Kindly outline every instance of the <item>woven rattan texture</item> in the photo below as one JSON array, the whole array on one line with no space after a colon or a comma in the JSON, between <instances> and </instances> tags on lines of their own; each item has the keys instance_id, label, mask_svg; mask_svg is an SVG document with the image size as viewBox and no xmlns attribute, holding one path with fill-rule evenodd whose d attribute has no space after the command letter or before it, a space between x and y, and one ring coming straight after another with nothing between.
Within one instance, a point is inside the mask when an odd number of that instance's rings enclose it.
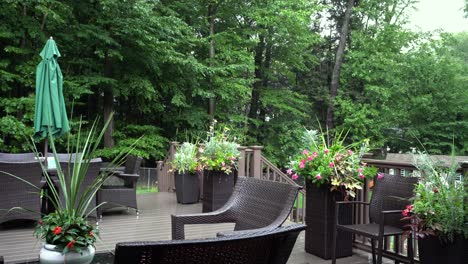
<instances>
[{"instance_id":1,"label":"woven rattan texture","mask_svg":"<svg viewBox=\"0 0 468 264\"><path fill-rule=\"evenodd\" d=\"M290 214L293 205L298 192L301 188L301 186L246 177L238 177L233 193L228 201L223 207L216 211L209 213L185 215L172 215L172 235L173 239L184 239L184 224L191 224L225 223L230 222L235 223L234 231L264 228L269 229L281 226Z\"/></svg>"},{"instance_id":2,"label":"woven rattan texture","mask_svg":"<svg viewBox=\"0 0 468 264\"><path fill-rule=\"evenodd\" d=\"M197 240L178 240L155 242L139 242L117 243L115 253L115 263L162 264L243 264L283 264L287 262L298 235L304 229L304 225L293 225L268 230L256 231L226 237Z\"/></svg>"},{"instance_id":3,"label":"woven rattan texture","mask_svg":"<svg viewBox=\"0 0 468 264\"><path fill-rule=\"evenodd\" d=\"M24 182L11 176L7 175L1 172L10 173L32 184L38 188L40 188L40 182L42 171L40 165L36 160L31 162L0 162L0 223L17 219L25 219L38 220L40 217L40 199L39 190ZM18 207L26 209L31 211L19 210L8 210L15 207Z\"/></svg>"}]
</instances>

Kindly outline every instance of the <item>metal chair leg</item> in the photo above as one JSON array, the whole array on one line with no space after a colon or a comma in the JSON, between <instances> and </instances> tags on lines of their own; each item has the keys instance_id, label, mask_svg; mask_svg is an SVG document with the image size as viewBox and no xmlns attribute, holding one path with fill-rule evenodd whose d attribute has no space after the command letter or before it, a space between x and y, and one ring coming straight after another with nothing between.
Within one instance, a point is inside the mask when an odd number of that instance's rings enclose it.
<instances>
[{"instance_id":1,"label":"metal chair leg","mask_svg":"<svg viewBox=\"0 0 468 264\"><path fill-rule=\"evenodd\" d=\"M379 236L378 243L378 251L377 264L382 264L382 254L383 250L384 238L383 236Z\"/></svg>"},{"instance_id":2,"label":"metal chair leg","mask_svg":"<svg viewBox=\"0 0 468 264\"><path fill-rule=\"evenodd\" d=\"M371 238L372 255L372 258L373 264L376 264L376 259L375 244L375 239Z\"/></svg>"}]
</instances>

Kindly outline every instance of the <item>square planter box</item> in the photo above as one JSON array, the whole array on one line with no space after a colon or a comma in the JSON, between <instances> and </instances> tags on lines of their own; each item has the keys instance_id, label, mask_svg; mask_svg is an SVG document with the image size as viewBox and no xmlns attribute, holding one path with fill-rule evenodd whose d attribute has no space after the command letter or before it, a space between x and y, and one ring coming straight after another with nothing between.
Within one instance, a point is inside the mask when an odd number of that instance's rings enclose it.
<instances>
[{"instance_id":1,"label":"square planter box","mask_svg":"<svg viewBox=\"0 0 468 264\"><path fill-rule=\"evenodd\" d=\"M199 189L199 179L197 174L193 173L184 173L182 174L177 171L174 175L175 179L175 183L177 202L183 204L198 203L200 194Z\"/></svg>"},{"instance_id":2,"label":"square planter box","mask_svg":"<svg viewBox=\"0 0 468 264\"><path fill-rule=\"evenodd\" d=\"M466 239L461 235L456 235L453 242L445 241L447 242L441 242L438 237L432 236L426 237L418 240L419 259L421 264L441 264L439 263L461 264L468 263L468 239Z\"/></svg>"},{"instance_id":3,"label":"square planter box","mask_svg":"<svg viewBox=\"0 0 468 264\"><path fill-rule=\"evenodd\" d=\"M335 201L343 201L343 197L341 193L335 191L331 193L328 185L323 185L318 187L310 181L306 181L306 218L305 251L309 253L325 259L331 259L333 233L335 217ZM352 233L346 232L338 231L336 254L337 258L352 256ZM352 208L342 206L339 213L340 217L340 223L345 224L352 224Z\"/></svg>"},{"instance_id":4,"label":"square planter box","mask_svg":"<svg viewBox=\"0 0 468 264\"><path fill-rule=\"evenodd\" d=\"M227 202L231 195L233 190L234 184L234 173L226 174L221 171L215 171L205 170L203 178L203 212L211 212L216 210L220 208Z\"/></svg>"}]
</instances>

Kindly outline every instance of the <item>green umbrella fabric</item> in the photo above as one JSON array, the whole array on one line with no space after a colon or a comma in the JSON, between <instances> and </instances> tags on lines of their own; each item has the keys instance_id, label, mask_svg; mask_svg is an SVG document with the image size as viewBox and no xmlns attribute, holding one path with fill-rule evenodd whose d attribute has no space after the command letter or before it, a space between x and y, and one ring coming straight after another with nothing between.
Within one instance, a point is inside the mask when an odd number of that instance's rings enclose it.
<instances>
[{"instance_id":1,"label":"green umbrella fabric","mask_svg":"<svg viewBox=\"0 0 468 264\"><path fill-rule=\"evenodd\" d=\"M54 138L59 137L67 133L70 129L65 106L63 94L63 76L58 63L57 60L61 55L54 40L51 37L47 42L40 54L43 60L38 64L36 72L36 92L35 105L34 128L34 137L36 140L44 138L48 136L49 128Z\"/></svg>"}]
</instances>

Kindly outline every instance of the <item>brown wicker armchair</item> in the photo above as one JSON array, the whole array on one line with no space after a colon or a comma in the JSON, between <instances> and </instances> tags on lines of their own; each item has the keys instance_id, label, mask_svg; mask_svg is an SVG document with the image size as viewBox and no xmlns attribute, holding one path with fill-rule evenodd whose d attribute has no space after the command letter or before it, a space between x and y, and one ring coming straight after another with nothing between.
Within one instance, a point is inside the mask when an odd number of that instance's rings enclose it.
<instances>
[{"instance_id":1,"label":"brown wicker armchair","mask_svg":"<svg viewBox=\"0 0 468 264\"><path fill-rule=\"evenodd\" d=\"M184 225L190 224L229 223L235 223L235 227L233 232L223 233L218 233L218 236L227 236L242 233L243 230L257 229L261 228L266 230L276 228L282 225L289 215L294 204L298 192L302 187L297 185L263 180L247 177L238 177L237 181L232 194L230 198L223 207L215 211L209 213L182 215L172 215L172 239L185 239Z\"/></svg>"},{"instance_id":2,"label":"brown wicker armchair","mask_svg":"<svg viewBox=\"0 0 468 264\"><path fill-rule=\"evenodd\" d=\"M138 209L136 195L137 182L139 178L139 172L142 160L142 158L140 157L130 155L126 157L125 169L123 172L119 171L114 171L112 176L103 184L97 194L97 204L106 203L98 208L98 214L101 218L103 211L111 208L120 207L134 208L138 215Z\"/></svg>"},{"instance_id":3,"label":"brown wicker armchair","mask_svg":"<svg viewBox=\"0 0 468 264\"><path fill-rule=\"evenodd\" d=\"M375 241L378 240L378 254L377 263L382 264L382 254L384 237L389 236L397 236L402 234L404 227L408 222L401 221L402 216L401 212L409 202L406 200L413 196L413 190L419 178L413 177L405 177L394 175L385 174L382 179L374 178L374 185L371 199L369 203L356 201L341 202L337 202L335 208L335 226L332 245L332 264L336 263L335 253L336 249L336 239L338 230L349 232L371 238L373 263L376 264L375 249ZM353 205L362 205L369 206L369 224L359 224L343 225L337 222L339 218L338 214L340 206L350 206ZM413 255L412 238L408 239L408 254L409 262L413 264Z\"/></svg>"},{"instance_id":4,"label":"brown wicker armchair","mask_svg":"<svg viewBox=\"0 0 468 264\"><path fill-rule=\"evenodd\" d=\"M297 238L299 234L305 227L304 225L293 225L265 230L252 230L249 232L241 235L239 234L227 237L193 240L178 240L154 242L139 242L117 243L115 251L115 263L166 264L175 264L179 263L196 264L218 264L222 263L237 264L285 264L288 260Z\"/></svg>"},{"instance_id":5,"label":"brown wicker armchair","mask_svg":"<svg viewBox=\"0 0 468 264\"><path fill-rule=\"evenodd\" d=\"M40 182L42 171L40 165L37 161L25 162L8 162L0 161L0 223L18 219L25 219L36 220L40 219L40 201L39 190L28 184L18 179L5 174L4 172L12 174L30 183L40 189ZM31 211L19 210L9 210L14 207L18 207L26 209Z\"/></svg>"}]
</instances>

